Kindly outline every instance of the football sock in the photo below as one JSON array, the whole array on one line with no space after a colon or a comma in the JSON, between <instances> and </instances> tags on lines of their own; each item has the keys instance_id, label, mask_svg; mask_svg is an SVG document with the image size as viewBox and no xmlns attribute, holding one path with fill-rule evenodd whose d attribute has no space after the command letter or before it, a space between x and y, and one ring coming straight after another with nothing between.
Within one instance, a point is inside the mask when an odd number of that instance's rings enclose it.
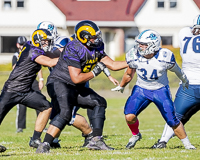
<instances>
[{"instance_id":1,"label":"football sock","mask_svg":"<svg viewBox=\"0 0 200 160\"><path fill-rule=\"evenodd\" d=\"M175 135L173 130L170 126L169 127L166 123L161 137L159 142L163 142L163 141L167 143L171 138Z\"/></svg>"},{"instance_id":2,"label":"football sock","mask_svg":"<svg viewBox=\"0 0 200 160\"><path fill-rule=\"evenodd\" d=\"M98 136L102 136L102 134L103 130L99 128L94 128L92 133L93 137Z\"/></svg>"},{"instance_id":3,"label":"football sock","mask_svg":"<svg viewBox=\"0 0 200 160\"><path fill-rule=\"evenodd\" d=\"M184 146L188 144L190 144L190 142L187 136L185 137L187 138L181 139L181 140Z\"/></svg>"},{"instance_id":4,"label":"football sock","mask_svg":"<svg viewBox=\"0 0 200 160\"><path fill-rule=\"evenodd\" d=\"M53 142L54 138L54 137L47 133L46 134L43 142L48 142L50 144Z\"/></svg>"},{"instance_id":5,"label":"football sock","mask_svg":"<svg viewBox=\"0 0 200 160\"><path fill-rule=\"evenodd\" d=\"M43 132L39 132L34 130L34 133L32 139L34 140L40 138L40 137L42 133Z\"/></svg>"},{"instance_id":6,"label":"football sock","mask_svg":"<svg viewBox=\"0 0 200 160\"><path fill-rule=\"evenodd\" d=\"M133 124L128 124L127 122L127 124L129 127L133 135L137 135L139 132L139 122L137 118L137 121Z\"/></svg>"}]
</instances>

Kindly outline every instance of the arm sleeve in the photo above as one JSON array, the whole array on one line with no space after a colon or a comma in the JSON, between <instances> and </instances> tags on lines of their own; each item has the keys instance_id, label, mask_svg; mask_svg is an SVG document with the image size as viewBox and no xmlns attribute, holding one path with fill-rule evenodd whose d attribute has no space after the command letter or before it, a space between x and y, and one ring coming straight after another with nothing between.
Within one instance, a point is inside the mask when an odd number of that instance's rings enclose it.
<instances>
[{"instance_id":1,"label":"arm sleeve","mask_svg":"<svg viewBox=\"0 0 200 160\"><path fill-rule=\"evenodd\" d=\"M185 74L177 64L175 62L175 65L170 69L169 70L173 72L175 72L175 73L182 82L186 82L187 80L187 78Z\"/></svg>"}]
</instances>

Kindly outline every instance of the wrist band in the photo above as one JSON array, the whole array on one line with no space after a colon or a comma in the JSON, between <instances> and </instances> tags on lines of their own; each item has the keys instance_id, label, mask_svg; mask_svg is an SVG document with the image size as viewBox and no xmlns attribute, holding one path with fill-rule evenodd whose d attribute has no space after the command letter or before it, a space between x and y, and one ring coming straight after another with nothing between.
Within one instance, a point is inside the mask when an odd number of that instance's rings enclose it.
<instances>
[{"instance_id":1,"label":"wrist band","mask_svg":"<svg viewBox=\"0 0 200 160\"><path fill-rule=\"evenodd\" d=\"M111 75L108 69L109 68L104 68L103 73L104 71L104 74L108 77Z\"/></svg>"},{"instance_id":2,"label":"wrist band","mask_svg":"<svg viewBox=\"0 0 200 160\"><path fill-rule=\"evenodd\" d=\"M44 81L44 79L43 78L39 78L39 81Z\"/></svg>"}]
</instances>

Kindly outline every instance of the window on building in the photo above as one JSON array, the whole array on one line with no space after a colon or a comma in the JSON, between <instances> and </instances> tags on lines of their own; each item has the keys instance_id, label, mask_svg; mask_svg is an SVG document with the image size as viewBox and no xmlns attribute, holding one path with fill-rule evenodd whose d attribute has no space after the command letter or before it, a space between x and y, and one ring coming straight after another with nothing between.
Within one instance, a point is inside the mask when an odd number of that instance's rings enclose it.
<instances>
[{"instance_id":1,"label":"window on building","mask_svg":"<svg viewBox=\"0 0 200 160\"><path fill-rule=\"evenodd\" d=\"M4 10L10 10L12 6L11 5L11 0L4 0L4 5L3 6Z\"/></svg>"},{"instance_id":2,"label":"window on building","mask_svg":"<svg viewBox=\"0 0 200 160\"><path fill-rule=\"evenodd\" d=\"M165 0L158 0L157 3L157 8L164 8L165 6Z\"/></svg>"},{"instance_id":3,"label":"window on building","mask_svg":"<svg viewBox=\"0 0 200 160\"><path fill-rule=\"evenodd\" d=\"M17 0L17 8L24 8L24 0Z\"/></svg>"},{"instance_id":4,"label":"window on building","mask_svg":"<svg viewBox=\"0 0 200 160\"><path fill-rule=\"evenodd\" d=\"M1 48L1 53L12 53L12 54L17 51L16 44L16 43L18 37L12 36L1 36L1 45L2 43Z\"/></svg>"},{"instance_id":5,"label":"window on building","mask_svg":"<svg viewBox=\"0 0 200 160\"><path fill-rule=\"evenodd\" d=\"M163 45L172 45L172 36L161 36L162 44Z\"/></svg>"},{"instance_id":6,"label":"window on building","mask_svg":"<svg viewBox=\"0 0 200 160\"><path fill-rule=\"evenodd\" d=\"M170 8L176 8L177 6L177 0L170 0Z\"/></svg>"}]
</instances>

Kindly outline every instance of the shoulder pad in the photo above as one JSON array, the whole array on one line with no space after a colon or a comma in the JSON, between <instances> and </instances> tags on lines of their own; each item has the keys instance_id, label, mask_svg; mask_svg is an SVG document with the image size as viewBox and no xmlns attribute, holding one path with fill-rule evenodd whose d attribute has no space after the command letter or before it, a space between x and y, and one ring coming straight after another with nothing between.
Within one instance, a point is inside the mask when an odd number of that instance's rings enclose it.
<instances>
[{"instance_id":1,"label":"shoulder pad","mask_svg":"<svg viewBox=\"0 0 200 160\"><path fill-rule=\"evenodd\" d=\"M135 56L135 55L137 51L135 48L133 48L129 50L126 54L126 61L129 62L133 60L134 60Z\"/></svg>"}]
</instances>

